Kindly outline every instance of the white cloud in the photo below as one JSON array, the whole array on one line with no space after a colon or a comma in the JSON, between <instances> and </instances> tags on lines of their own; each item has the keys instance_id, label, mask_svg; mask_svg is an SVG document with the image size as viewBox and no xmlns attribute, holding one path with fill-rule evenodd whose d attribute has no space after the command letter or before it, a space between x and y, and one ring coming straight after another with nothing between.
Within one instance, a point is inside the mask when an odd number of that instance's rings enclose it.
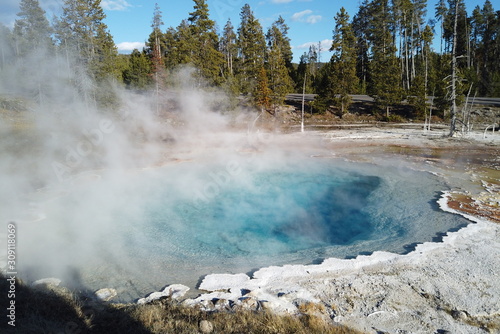
<instances>
[{"instance_id":1,"label":"white cloud","mask_svg":"<svg viewBox=\"0 0 500 334\"><path fill-rule=\"evenodd\" d=\"M299 22L305 22L310 24L314 24L317 23L322 20L323 17L320 15L310 15L314 12L313 11L308 9L303 11L295 13L291 16L292 21Z\"/></svg>"},{"instance_id":2,"label":"white cloud","mask_svg":"<svg viewBox=\"0 0 500 334\"><path fill-rule=\"evenodd\" d=\"M271 2L276 4L289 3L293 1L294 0L272 0Z\"/></svg>"},{"instance_id":3,"label":"white cloud","mask_svg":"<svg viewBox=\"0 0 500 334\"><path fill-rule=\"evenodd\" d=\"M104 10L115 11L125 11L128 7L132 7L132 5L125 0L102 0L101 5Z\"/></svg>"},{"instance_id":4,"label":"white cloud","mask_svg":"<svg viewBox=\"0 0 500 334\"><path fill-rule=\"evenodd\" d=\"M132 51L135 49L141 50L145 47L145 43L143 42L124 42L117 44L118 51L123 53L129 51L131 52Z\"/></svg>"},{"instance_id":5,"label":"white cloud","mask_svg":"<svg viewBox=\"0 0 500 334\"><path fill-rule=\"evenodd\" d=\"M312 24L318 23L318 22L322 20L322 16L320 15L312 15L308 17L307 16L306 22Z\"/></svg>"},{"instance_id":6,"label":"white cloud","mask_svg":"<svg viewBox=\"0 0 500 334\"><path fill-rule=\"evenodd\" d=\"M291 18L294 21L302 21L304 17L305 16L311 14L312 14L312 10L308 10L310 9L295 13L294 13Z\"/></svg>"},{"instance_id":7,"label":"white cloud","mask_svg":"<svg viewBox=\"0 0 500 334\"><path fill-rule=\"evenodd\" d=\"M331 48L333 41L334 40L329 39L325 39L320 42L321 46L321 51L327 51ZM293 47L294 49L298 49L299 50L304 49L308 50L311 46L315 45L316 47L318 44L318 42L308 42L301 45Z\"/></svg>"}]
</instances>

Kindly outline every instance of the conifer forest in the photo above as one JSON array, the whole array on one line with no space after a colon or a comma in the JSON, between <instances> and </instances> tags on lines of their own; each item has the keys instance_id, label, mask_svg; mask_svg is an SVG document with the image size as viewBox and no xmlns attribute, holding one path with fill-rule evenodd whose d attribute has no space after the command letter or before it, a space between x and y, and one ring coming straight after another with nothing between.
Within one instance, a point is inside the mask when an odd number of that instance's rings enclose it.
<instances>
[{"instance_id":1,"label":"conifer forest","mask_svg":"<svg viewBox=\"0 0 500 334\"><path fill-rule=\"evenodd\" d=\"M440 0L430 14L427 0L363 0L356 13L349 13L342 7L338 13L332 13L332 43L328 59L319 59L320 46L312 46L301 56L299 64L292 62L292 49L287 24L281 16L268 27L263 27L247 3L241 9L239 22L215 22L211 17L206 0L194 0L192 12L176 26L165 27L161 9L157 4L151 14L151 34L144 37L147 46L142 50L135 49L131 54L119 54L111 33L105 23L106 17L99 0L64 0L61 16L49 19L37 0L22 0L14 27L0 26L0 73L15 63L25 66L27 79L36 80L27 74L36 61L35 52L57 60L61 66L71 67L73 71L85 73L96 88L99 103L112 103L112 95L106 87L113 83L137 91L165 90L171 85L170 74L181 67L189 67L199 86L221 89L231 96L263 110L275 110L285 103L285 95L292 93L318 94L310 104L312 111L322 113L333 107L343 113L349 112L353 94L370 95L376 103L373 112L390 116L390 110L404 102L412 108L413 118L422 119L431 102L436 115L454 117L455 108L474 96L500 97L500 10L495 9L489 0L470 11L464 0ZM30 85L38 89L31 94L43 96L44 85Z\"/></svg>"}]
</instances>

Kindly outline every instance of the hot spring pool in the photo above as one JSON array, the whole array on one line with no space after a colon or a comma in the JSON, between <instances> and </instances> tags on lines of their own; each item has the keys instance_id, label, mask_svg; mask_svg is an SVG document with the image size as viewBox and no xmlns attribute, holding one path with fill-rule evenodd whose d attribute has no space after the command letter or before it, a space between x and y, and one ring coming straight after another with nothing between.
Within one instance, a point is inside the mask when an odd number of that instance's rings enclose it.
<instances>
[{"instance_id":1,"label":"hot spring pool","mask_svg":"<svg viewBox=\"0 0 500 334\"><path fill-rule=\"evenodd\" d=\"M54 276L64 278L66 284L77 284L92 290L109 287L117 289L121 301L130 301L174 283L183 283L194 289L200 277L212 273L232 273L247 272L260 267L295 263L310 264L329 257L353 257L379 250L405 253L416 243L431 241L440 234L468 223L465 218L440 211L436 203L441 191L449 188L442 180L426 172L411 172L395 167L345 162L339 159L324 159L305 156L301 159L291 159L264 165L255 160L243 158L222 163L185 162L147 171L115 173L96 180L82 183L68 194L45 203L46 220L19 232L21 242L30 246L22 248L22 271L31 279Z\"/></svg>"}]
</instances>

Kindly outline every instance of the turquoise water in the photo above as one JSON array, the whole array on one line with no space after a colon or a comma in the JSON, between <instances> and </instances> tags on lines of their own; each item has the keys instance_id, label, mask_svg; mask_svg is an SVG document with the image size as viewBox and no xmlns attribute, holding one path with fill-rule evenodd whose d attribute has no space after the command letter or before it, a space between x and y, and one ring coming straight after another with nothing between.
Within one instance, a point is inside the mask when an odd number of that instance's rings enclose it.
<instances>
[{"instance_id":1,"label":"turquoise water","mask_svg":"<svg viewBox=\"0 0 500 334\"><path fill-rule=\"evenodd\" d=\"M215 252L223 256L231 256L246 255L250 256L279 254L329 245L345 245L357 240L368 239L373 232L370 214L364 209L369 203L369 197L372 192L376 191L382 181L379 177L369 176L337 170L327 169L313 173L294 171L272 171L258 172L253 175L250 184L225 185L218 195L200 203L194 203L185 199L177 199L174 193L167 192L160 194L161 201L153 201L147 210L147 223L150 229L146 231L152 239L155 235L167 234L174 239L193 238L190 242L191 252L198 248Z\"/></svg>"},{"instance_id":2,"label":"turquoise water","mask_svg":"<svg viewBox=\"0 0 500 334\"><path fill-rule=\"evenodd\" d=\"M295 263L308 264L330 257L351 257L380 250L405 253L416 243L434 240L437 235L468 223L464 218L437 209L436 200L448 186L438 178L426 172L409 172L396 167L344 162L333 159L306 158L299 160L291 159L267 165L242 159L223 163L204 164L189 162L154 170L106 177L73 190L70 194L46 204L47 220L39 224L39 228L24 231L23 237L31 246L24 249L23 266L30 279L61 276L92 289L111 287L117 289L122 301L133 300L169 284L182 283L194 288L201 276L211 273L233 273L246 272L265 266Z\"/></svg>"}]
</instances>

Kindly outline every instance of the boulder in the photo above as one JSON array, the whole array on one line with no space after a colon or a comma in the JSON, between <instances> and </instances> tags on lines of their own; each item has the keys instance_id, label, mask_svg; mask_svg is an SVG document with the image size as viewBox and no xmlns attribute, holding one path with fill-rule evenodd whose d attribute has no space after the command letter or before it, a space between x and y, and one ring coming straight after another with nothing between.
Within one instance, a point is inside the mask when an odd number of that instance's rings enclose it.
<instances>
[{"instance_id":1,"label":"boulder","mask_svg":"<svg viewBox=\"0 0 500 334\"><path fill-rule=\"evenodd\" d=\"M199 328L201 332L202 333L206 334L207 333L212 333L214 329L213 324L209 321L205 320L201 320L199 324Z\"/></svg>"},{"instance_id":2,"label":"boulder","mask_svg":"<svg viewBox=\"0 0 500 334\"><path fill-rule=\"evenodd\" d=\"M95 292L95 294L98 299L102 301L108 301L112 299L117 296L117 292L115 289L109 288L104 288Z\"/></svg>"}]
</instances>

